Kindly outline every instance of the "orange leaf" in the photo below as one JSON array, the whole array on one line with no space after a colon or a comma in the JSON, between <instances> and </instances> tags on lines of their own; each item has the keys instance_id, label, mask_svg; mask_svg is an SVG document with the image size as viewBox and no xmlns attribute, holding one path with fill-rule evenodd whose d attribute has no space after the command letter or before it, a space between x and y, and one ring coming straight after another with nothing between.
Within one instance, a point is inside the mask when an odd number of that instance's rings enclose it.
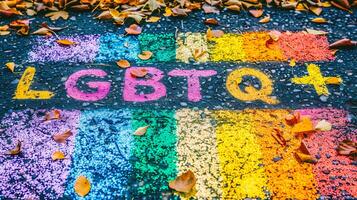
<instances>
[{"instance_id":1,"label":"orange leaf","mask_svg":"<svg viewBox=\"0 0 357 200\"><path fill-rule=\"evenodd\" d=\"M15 148L10 150L6 152L5 151L5 155L17 155L21 153L21 149L22 143L19 141L18 141Z\"/></svg>"},{"instance_id":2,"label":"orange leaf","mask_svg":"<svg viewBox=\"0 0 357 200\"><path fill-rule=\"evenodd\" d=\"M171 16L173 14L172 10L168 7L165 8L165 13L163 15L167 17Z\"/></svg>"},{"instance_id":3,"label":"orange leaf","mask_svg":"<svg viewBox=\"0 0 357 200\"><path fill-rule=\"evenodd\" d=\"M268 33L271 39L275 41L278 41L281 35L281 32L274 30L272 31L271 31Z\"/></svg>"},{"instance_id":4,"label":"orange leaf","mask_svg":"<svg viewBox=\"0 0 357 200\"><path fill-rule=\"evenodd\" d=\"M146 20L146 22L153 23L158 22L160 19L160 17L152 16L150 18Z\"/></svg>"},{"instance_id":5,"label":"orange leaf","mask_svg":"<svg viewBox=\"0 0 357 200\"><path fill-rule=\"evenodd\" d=\"M357 143L350 140L344 140L340 142L338 147L337 150L340 155L350 155L355 154L356 156L357 150Z\"/></svg>"},{"instance_id":6,"label":"orange leaf","mask_svg":"<svg viewBox=\"0 0 357 200\"><path fill-rule=\"evenodd\" d=\"M142 53L137 56L142 60L147 60L151 58L153 54L152 52L148 51L143 51Z\"/></svg>"},{"instance_id":7,"label":"orange leaf","mask_svg":"<svg viewBox=\"0 0 357 200\"><path fill-rule=\"evenodd\" d=\"M328 22L325 18L317 17L319 18L315 18L311 20L312 22L317 23L327 23Z\"/></svg>"},{"instance_id":8,"label":"orange leaf","mask_svg":"<svg viewBox=\"0 0 357 200\"><path fill-rule=\"evenodd\" d=\"M169 187L179 192L189 193L195 185L196 183L196 178L192 171L188 170L188 171L184 173L179 176L174 180L170 182L169 183Z\"/></svg>"},{"instance_id":9,"label":"orange leaf","mask_svg":"<svg viewBox=\"0 0 357 200\"><path fill-rule=\"evenodd\" d=\"M219 22L215 19L213 18L209 18L205 20L204 23L210 25L218 25Z\"/></svg>"},{"instance_id":10,"label":"orange leaf","mask_svg":"<svg viewBox=\"0 0 357 200\"><path fill-rule=\"evenodd\" d=\"M207 31L206 35L207 37L207 39L216 38L218 38L224 35L224 32L221 30L211 30L210 27Z\"/></svg>"},{"instance_id":11,"label":"orange leaf","mask_svg":"<svg viewBox=\"0 0 357 200\"><path fill-rule=\"evenodd\" d=\"M60 18L65 19L63 20L67 20L69 17L69 16L68 12L64 11L57 11L55 12L48 13L44 16L49 17L50 17L51 20L56 20Z\"/></svg>"},{"instance_id":12,"label":"orange leaf","mask_svg":"<svg viewBox=\"0 0 357 200\"><path fill-rule=\"evenodd\" d=\"M120 60L116 62L119 67L122 68L129 68L130 67L130 63L126 60Z\"/></svg>"},{"instance_id":13,"label":"orange leaf","mask_svg":"<svg viewBox=\"0 0 357 200\"><path fill-rule=\"evenodd\" d=\"M58 143L62 143L66 142L66 141L69 137L73 135L74 134L70 131L72 130L68 130L63 133L59 134L57 134L52 136L53 140L57 142Z\"/></svg>"},{"instance_id":14,"label":"orange leaf","mask_svg":"<svg viewBox=\"0 0 357 200\"><path fill-rule=\"evenodd\" d=\"M322 10L322 8L321 7L311 6L309 8L311 12L313 12L316 16L317 14L317 16L321 14Z\"/></svg>"},{"instance_id":15,"label":"orange leaf","mask_svg":"<svg viewBox=\"0 0 357 200\"><path fill-rule=\"evenodd\" d=\"M60 160L65 159L65 156L63 152L59 151L55 151L52 155L52 160L56 161L54 160Z\"/></svg>"},{"instance_id":16,"label":"orange leaf","mask_svg":"<svg viewBox=\"0 0 357 200\"><path fill-rule=\"evenodd\" d=\"M350 39L344 38L345 39L341 39L331 44L330 44L329 48L333 48L346 47L356 46L357 44L357 42L355 41L351 41Z\"/></svg>"},{"instance_id":17,"label":"orange leaf","mask_svg":"<svg viewBox=\"0 0 357 200\"><path fill-rule=\"evenodd\" d=\"M77 194L82 197L86 196L90 191L91 187L91 185L88 179L84 176L79 176L75 182L74 185L74 189Z\"/></svg>"},{"instance_id":18,"label":"orange leaf","mask_svg":"<svg viewBox=\"0 0 357 200\"><path fill-rule=\"evenodd\" d=\"M262 16L263 12L263 10L259 9L261 10L249 10L249 13L253 16L257 18L260 18L258 17Z\"/></svg>"},{"instance_id":19,"label":"orange leaf","mask_svg":"<svg viewBox=\"0 0 357 200\"><path fill-rule=\"evenodd\" d=\"M258 22L260 23L268 23L270 20L271 19L269 15L265 17Z\"/></svg>"},{"instance_id":20,"label":"orange leaf","mask_svg":"<svg viewBox=\"0 0 357 200\"><path fill-rule=\"evenodd\" d=\"M76 43L70 40L66 39L60 39L62 40L57 40L56 42L61 45L68 46L70 46L76 44Z\"/></svg>"},{"instance_id":21,"label":"orange leaf","mask_svg":"<svg viewBox=\"0 0 357 200\"><path fill-rule=\"evenodd\" d=\"M53 120L54 119L60 119L61 115L60 111L56 109L53 109L55 110L46 113L45 116L45 121Z\"/></svg>"},{"instance_id":22,"label":"orange leaf","mask_svg":"<svg viewBox=\"0 0 357 200\"><path fill-rule=\"evenodd\" d=\"M142 28L136 24L133 24L131 25L127 28L125 28L126 33L130 35L136 35L141 34L142 30Z\"/></svg>"},{"instance_id":23,"label":"orange leaf","mask_svg":"<svg viewBox=\"0 0 357 200\"><path fill-rule=\"evenodd\" d=\"M8 25L2 25L4 26L0 26L0 31L6 31L10 28L9 27Z\"/></svg>"},{"instance_id":24,"label":"orange leaf","mask_svg":"<svg viewBox=\"0 0 357 200\"><path fill-rule=\"evenodd\" d=\"M138 69L135 69L131 70L131 75L134 77L140 78L145 77L148 73L148 71L146 69L142 68Z\"/></svg>"},{"instance_id":25,"label":"orange leaf","mask_svg":"<svg viewBox=\"0 0 357 200\"><path fill-rule=\"evenodd\" d=\"M144 135L147 131L147 129L150 127L148 126L142 126L144 127L139 127L134 133L134 135L140 136Z\"/></svg>"},{"instance_id":26,"label":"orange leaf","mask_svg":"<svg viewBox=\"0 0 357 200\"><path fill-rule=\"evenodd\" d=\"M310 118L306 117L303 117L300 122L299 122L292 127L292 132L296 134L301 134L310 133L314 131L315 130L312 122Z\"/></svg>"},{"instance_id":27,"label":"orange leaf","mask_svg":"<svg viewBox=\"0 0 357 200\"><path fill-rule=\"evenodd\" d=\"M13 73L15 68L15 63L13 62L9 62L4 65Z\"/></svg>"}]
</instances>

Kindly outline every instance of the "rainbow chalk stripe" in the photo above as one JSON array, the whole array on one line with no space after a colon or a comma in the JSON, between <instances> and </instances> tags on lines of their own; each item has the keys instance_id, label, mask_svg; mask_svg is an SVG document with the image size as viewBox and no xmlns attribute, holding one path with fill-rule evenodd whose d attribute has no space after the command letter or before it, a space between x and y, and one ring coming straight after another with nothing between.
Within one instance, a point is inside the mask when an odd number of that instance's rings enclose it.
<instances>
[{"instance_id":1,"label":"rainbow chalk stripe","mask_svg":"<svg viewBox=\"0 0 357 200\"><path fill-rule=\"evenodd\" d=\"M304 140L309 150L318 160L318 164L300 163L294 158L294 153L301 143L290 131L291 127L285 124L284 116L291 110L218 110L220 111L183 109L175 110L133 110L127 109L115 110L103 109L88 111L62 111L62 120L45 122L42 121L45 111L28 110L8 113L1 121L0 128L4 129L3 134L4 139L0 140L0 152L12 148L15 140L23 140L23 155L16 157L0 157L0 197L9 198L58 198L63 196L67 198L78 199L73 190L73 181L80 175L88 176L92 184L92 189L87 198L94 199L110 199L144 197L151 199L167 194L169 181L189 169L193 171L197 179L195 190L185 196L180 197L184 199L193 196L199 199L221 198L226 199L263 198L290 199L316 199L322 196L329 196L333 199L338 199L347 194L357 198L356 183L357 174L350 158L338 155L334 149L341 140L348 139L357 140L355 130L348 126L347 114L344 110L330 109L310 109L296 110L303 115L309 115L315 124L323 119L333 123L332 131L316 132ZM66 144L56 144L51 139L51 135L70 128L75 134ZM274 127L280 127L289 145L283 147L270 135ZM63 150L69 159L55 162L51 161L51 153L56 150ZM136 136L132 134L137 128L146 125L151 125L144 136Z\"/></svg>"},{"instance_id":2,"label":"rainbow chalk stripe","mask_svg":"<svg viewBox=\"0 0 357 200\"><path fill-rule=\"evenodd\" d=\"M270 42L270 37L268 32L247 32L242 34L228 33L218 38L207 39L205 33L179 33L176 39L174 34L170 33L164 34L153 34L143 33L137 37L133 36L127 36L112 34L75 36L69 37L78 43L76 46L64 47L57 44L54 39L50 40L42 39L37 40L31 51L28 55L30 60L35 62L39 61L44 62L48 61L87 62L96 62L115 61L121 59L125 59L139 63L176 62L183 62L187 63L191 61L198 62L248 62L271 61L287 61L293 59L297 61L328 61L334 59L333 52L328 48L329 44L326 36L309 34L305 32L293 32L282 32L282 34L277 42ZM143 51L150 51L154 54L151 59L146 61L140 60L137 56Z\"/></svg>"}]
</instances>

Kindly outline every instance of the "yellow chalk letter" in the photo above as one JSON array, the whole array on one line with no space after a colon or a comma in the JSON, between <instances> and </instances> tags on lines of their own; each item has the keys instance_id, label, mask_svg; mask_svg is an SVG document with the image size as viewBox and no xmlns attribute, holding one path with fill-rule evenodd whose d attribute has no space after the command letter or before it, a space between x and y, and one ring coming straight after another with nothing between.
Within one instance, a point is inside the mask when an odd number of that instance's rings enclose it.
<instances>
[{"instance_id":1,"label":"yellow chalk letter","mask_svg":"<svg viewBox=\"0 0 357 200\"><path fill-rule=\"evenodd\" d=\"M231 95L240 100L245 101L251 101L260 100L266 103L271 104L276 104L280 102L276 99L269 96L272 92L273 91L272 82L268 76L262 72L258 70L250 68L240 68L242 69L237 69L230 73L227 78L226 85L227 89L230 93ZM244 88L244 92L239 88L239 84L241 83L244 76L252 76L258 78L261 83L261 88L257 89L252 86L248 86Z\"/></svg>"},{"instance_id":2,"label":"yellow chalk letter","mask_svg":"<svg viewBox=\"0 0 357 200\"><path fill-rule=\"evenodd\" d=\"M55 94L49 91L44 91L32 90L30 89L36 70L34 67L28 67L24 72L17 86L17 90L16 88L14 99L49 99Z\"/></svg>"}]
</instances>

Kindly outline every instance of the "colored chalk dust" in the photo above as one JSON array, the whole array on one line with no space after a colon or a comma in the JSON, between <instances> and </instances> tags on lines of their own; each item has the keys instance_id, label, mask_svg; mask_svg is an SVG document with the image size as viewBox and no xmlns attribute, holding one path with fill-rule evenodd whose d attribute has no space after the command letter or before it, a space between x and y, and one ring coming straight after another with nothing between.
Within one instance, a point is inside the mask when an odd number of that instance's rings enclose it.
<instances>
[{"instance_id":1,"label":"colored chalk dust","mask_svg":"<svg viewBox=\"0 0 357 200\"><path fill-rule=\"evenodd\" d=\"M326 197L332 197L332 199L353 199L353 197L357 197L357 184L356 180L357 174L356 167L352 160L346 156L339 155L335 149L341 141L348 139L353 141L357 141L357 130L348 125L347 114L345 111L334 109L308 109L299 111L304 115L310 115L315 125L319 120L326 120L333 125L332 131L318 131L310 137L305 139L308 148L312 155L316 157L319 161L313 166L313 170L317 184L317 187L321 196Z\"/></svg>"},{"instance_id":2,"label":"colored chalk dust","mask_svg":"<svg viewBox=\"0 0 357 200\"><path fill-rule=\"evenodd\" d=\"M267 186L271 197L275 199L317 199L318 197L316 187L316 183L312 169L312 164L308 163L299 163L294 156L294 152L300 147L301 141L291 133L291 127L285 124L285 116L290 112L287 110L251 110L246 111L246 115L252 115L250 124L253 128L252 131L256 136L256 144L260 146L266 177L267 175ZM287 142L287 145L283 147L270 135L274 132L274 128L277 128L281 130L283 136Z\"/></svg>"},{"instance_id":3,"label":"colored chalk dust","mask_svg":"<svg viewBox=\"0 0 357 200\"><path fill-rule=\"evenodd\" d=\"M49 61L57 62L61 61L76 62L85 62L85 63L93 61L98 51L99 43L98 45L99 35L82 35L78 36L69 36L65 38L68 39L76 43L70 46L64 46L57 43L55 37L47 38L44 39L42 38L37 39L34 43L33 48L28 54L28 58L30 62L51 62Z\"/></svg>"},{"instance_id":4,"label":"colored chalk dust","mask_svg":"<svg viewBox=\"0 0 357 200\"><path fill-rule=\"evenodd\" d=\"M138 59L137 55L141 53L140 50L139 43L137 37L133 36L128 36L118 35L110 33L111 34L101 35L99 41L100 41L100 45L98 54L95 59L95 61L99 62L106 61L114 61L118 60L123 59L131 61L137 60Z\"/></svg>"},{"instance_id":5,"label":"colored chalk dust","mask_svg":"<svg viewBox=\"0 0 357 200\"><path fill-rule=\"evenodd\" d=\"M2 153L8 150L13 149L18 140L22 142L22 150L21 154L14 156L10 156L0 155L0 199L56 199L61 198L64 192L65 181L70 170L71 158L74 148L74 139L79 119L79 111L61 111L61 119L44 122L45 111L24 110L24 111L8 113L4 117L1 122L0 127L4 131L0 132L0 152ZM71 130L73 134L66 143L60 144L56 143L51 137L55 134L63 132L67 130ZM63 160L53 161L51 156L54 151L61 151L65 154L67 159Z\"/></svg>"},{"instance_id":6,"label":"colored chalk dust","mask_svg":"<svg viewBox=\"0 0 357 200\"><path fill-rule=\"evenodd\" d=\"M148 34L144 33L139 35L140 47L141 51L151 51L153 54L152 58L148 60L137 60L140 62L148 63L162 62L166 62L175 61L176 57L176 45L175 36L173 33L161 34Z\"/></svg>"},{"instance_id":7,"label":"colored chalk dust","mask_svg":"<svg viewBox=\"0 0 357 200\"><path fill-rule=\"evenodd\" d=\"M208 41L209 43L208 47L210 55L210 59L215 62L222 61L240 61L244 60L245 56L245 54L242 48L243 43L243 39L241 35L237 34L225 34L221 37L217 38L212 38Z\"/></svg>"},{"instance_id":8,"label":"colored chalk dust","mask_svg":"<svg viewBox=\"0 0 357 200\"><path fill-rule=\"evenodd\" d=\"M168 182L175 179L177 174L176 164L177 160L176 147L177 138L176 137L176 122L174 116L175 112L170 110L157 111L149 110L135 110L132 114L132 125L133 131L140 127L150 125L145 135L141 136L135 136L134 141L132 155L132 165L134 169L135 179L138 187L133 187L134 191L133 192L136 198L140 198L145 197L149 199L158 199L164 195L169 191Z\"/></svg>"},{"instance_id":9,"label":"colored chalk dust","mask_svg":"<svg viewBox=\"0 0 357 200\"><path fill-rule=\"evenodd\" d=\"M190 170L194 173L197 179L195 189L191 194L183 196L181 193L181 197L192 196L198 199L219 199L222 195L222 182L220 176L218 155L216 145L217 147L215 128L212 122L210 115L212 113L206 110L202 111L200 110L196 111L188 109L181 109L176 112L178 141L177 146L178 161L177 166L180 174Z\"/></svg>"},{"instance_id":10,"label":"colored chalk dust","mask_svg":"<svg viewBox=\"0 0 357 200\"><path fill-rule=\"evenodd\" d=\"M197 62L207 62L209 57L207 43L206 35L202 33L193 33L189 32L187 33L179 33L179 34L176 41L177 45L176 54L176 59L179 61L183 62L188 63L190 59L194 59L194 55L195 51L197 51L201 52L201 55L197 58Z\"/></svg>"},{"instance_id":11,"label":"colored chalk dust","mask_svg":"<svg viewBox=\"0 0 357 200\"><path fill-rule=\"evenodd\" d=\"M223 199L234 199L257 198L263 199L267 197L267 178L265 171L263 160L263 156L259 146L256 141L256 136L253 131L253 125L251 121L252 116L247 114L243 111L214 111L214 116L217 121L216 133L217 137L217 144L218 156L220 164L220 175L223 177L222 184Z\"/></svg>"},{"instance_id":12,"label":"colored chalk dust","mask_svg":"<svg viewBox=\"0 0 357 200\"><path fill-rule=\"evenodd\" d=\"M130 112L127 110L97 110L95 111L85 111L81 114L79 130L75 142L75 151L73 157L73 162L69 176L67 180L67 185L65 195L66 198L75 199L81 199L74 191L74 183L78 176L83 175L87 177L91 183L91 188L90 192L86 198L91 199L114 199L129 198L126 192L128 189L128 180L131 174L131 167L129 159L133 141L130 120Z\"/></svg>"}]
</instances>

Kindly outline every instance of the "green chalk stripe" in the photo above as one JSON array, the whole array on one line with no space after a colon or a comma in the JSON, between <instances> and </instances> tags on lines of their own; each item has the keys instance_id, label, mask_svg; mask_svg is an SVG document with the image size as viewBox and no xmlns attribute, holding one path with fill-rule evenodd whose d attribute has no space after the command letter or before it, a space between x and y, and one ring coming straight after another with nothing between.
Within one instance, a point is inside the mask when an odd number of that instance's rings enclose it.
<instances>
[{"instance_id":1,"label":"green chalk stripe","mask_svg":"<svg viewBox=\"0 0 357 200\"><path fill-rule=\"evenodd\" d=\"M177 172L176 165L177 161L176 144L177 140L176 133L176 127L175 112L167 110L162 111L144 110L135 110L132 114L132 126L134 131L139 127L150 125L145 135L141 136L134 136L134 143L132 153L132 164L134 171L136 181L138 185L135 189L134 196L149 196L165 193L169 191L168 184L169 181L175 179Z\"/></svg>"},{"instance_id":2,"label":"green chalk stripe","mask_svg":"<svg viewBox=\"0 0 357 200\"><path fill-rule=\"evenodd\" d=\"M153 57L148 60L138 60L139 63L146 63L165 62L176 61L176 43L175 36L173 33L157 34L147 34L143 33L139 35L139 40L141 51L150 51L153 53Z\"/></svg>"}]
</instances>

